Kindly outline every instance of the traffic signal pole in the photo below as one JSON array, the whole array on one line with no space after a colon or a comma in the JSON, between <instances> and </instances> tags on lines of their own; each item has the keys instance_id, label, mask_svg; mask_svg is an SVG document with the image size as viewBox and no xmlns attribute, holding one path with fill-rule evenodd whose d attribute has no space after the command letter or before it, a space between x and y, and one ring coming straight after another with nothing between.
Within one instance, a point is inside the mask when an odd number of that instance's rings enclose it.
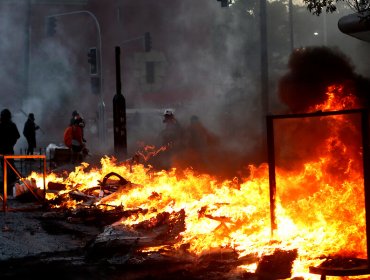
<instances>
[{"instance_id":1,"label":"traffic signal pole","mask_svg":"<svg viewBox=\"0 0 370 280\"><path fill-rule=\"evenodd\" d=\"M102 90L103 86L103 74L102 51L102 42L100 25L95 15L89 11L85 10L78 10L80 11L75 11L50 15L47 16L47 18L55 18L64 16L82 14L86 14L92 18L96 26L97 32L97 39L99 63L98 72L100 80L100 87L99 91L100 100L98 106L98 132L99 140L102 146L105 146L106 142L106 131L105 110L105 106L103 92Z\"/></svg>"}]
</instances>

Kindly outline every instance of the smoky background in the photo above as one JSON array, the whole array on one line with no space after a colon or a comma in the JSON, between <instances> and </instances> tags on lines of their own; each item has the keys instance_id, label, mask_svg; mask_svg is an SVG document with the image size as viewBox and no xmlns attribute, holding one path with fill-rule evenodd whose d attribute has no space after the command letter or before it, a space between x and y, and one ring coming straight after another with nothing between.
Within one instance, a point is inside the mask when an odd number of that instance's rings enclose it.
<instances>
[{"instance_id":1,"label":"smoky background","mask_svg":"<svg viewBox=\"0 0 370 280\"><path fill-rule=\"evenodd\" d=\"M10 109L21 133L26 117L21 111L35 113L36 121L46 133L37 135L38 146L45 147L51 143L61 145L63 129L68 125L73 110L78 110L88 122L85 129L87 144L92 153L99 155L113 155L112 101L116 90L115 83L114 47L119 44L122 48L122 83L128 111L127 119L128 157L132 156L144 144L158 144L158 135L163 128L162 115L165 108L173 108L177 119L185 129L189 125L191 116L196 115L204 125L219 141L218 149L212 151L216 168L204 170L222 170L223 175L235 174L251 163L259 164L266 161L264 150L265 144L265 124L261 98L261 59L259 1L238 1L230 8L221 8L218 1L143 1L119 1L107 0L103 6L97 1L90 1L86 5L74 6L43 4L36 1L0 1L0 62L0 82L2 90L1 107ZM290 26L288 11L288 1L267 1L268 71L269 114L294 111L290 103L281 99L281 81L293 71L289 65L289 60L295 48L326 47L340 52L347 57L354 73L366 80L369 69L368 44L341 33L336 25L341 16L354 12L340 2L338 11L332 14L317 16L310 14L304 6L295 4L292 13L293 22ZM99 10L102 37L103 77L102 98L91 90L87 50L96 44L96 29L90 17L59 17L57 33L51 38L45 37L45 16L77 9ZM163 75L160 87L154 90L145 91L135 75L135 54L143 52L141 43L123 46L121 42L150 30L153 40L153 50L164 55ZM103 100L106 111L107 133L104 143L98 140L98 104ZM295 98L311 99L306 91L297 92L305 84L300 82L294 90ZM15 147L17 151L27 144L22 136ZM316 73L308 71L307 82ZM29 64L29 72L25 74L25 64ZM290 30L293 30L293 42L290 41ZM26 18L30 18L30 25L26 25ZM299 67L308 67L303 62Z\"/></svg>"}]
</instances>

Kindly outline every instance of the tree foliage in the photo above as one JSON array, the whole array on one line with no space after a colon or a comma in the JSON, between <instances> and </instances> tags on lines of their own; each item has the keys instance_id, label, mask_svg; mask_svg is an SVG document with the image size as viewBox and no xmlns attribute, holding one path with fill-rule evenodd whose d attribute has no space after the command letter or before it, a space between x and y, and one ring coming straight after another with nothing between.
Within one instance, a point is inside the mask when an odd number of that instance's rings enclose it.
<instances>
[{"instance_id":1,"label":"tree foliage","mask_svg":"<svg viewBox=\"0 0 370 280\"><path fill-rule=\"evenodd\" d=\"M350 8L356 11L357 12L362 12L370 9L370 0L303 0L306 5L307 5L307 9L312 13L318 15L320 15L324 9L327 13L336 11L338 2L346 2Z\"/></svg>"}]
</instances>

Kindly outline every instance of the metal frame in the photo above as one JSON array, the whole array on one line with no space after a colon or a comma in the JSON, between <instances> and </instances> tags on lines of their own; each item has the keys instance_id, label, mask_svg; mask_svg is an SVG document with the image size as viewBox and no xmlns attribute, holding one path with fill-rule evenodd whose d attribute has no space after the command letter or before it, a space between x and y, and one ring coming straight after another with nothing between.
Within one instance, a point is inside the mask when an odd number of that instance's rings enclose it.
<instances>
[{"instance_id":1,"label":"metal frame","mask_svg":"<svg viewBox=\"0 0 370 280\"><path fill-rule=\"evenodd\" d=\"M369 111L366 109L354 109L352 110L345 110L326 112L321 111L313 113L292 114L282 115L270 115L266 116L267 132L268 163L269 169L269 180L270 202L271 228L271 236L273 237L274 232L277 228L276 217L276 185L275 162L274 132L274 128L273 124L274 120L283 119L302 118L321 117L339 115L360 114L361 118L361 122L363 157L364 190L365 200L365 211L367 255L368 267L370 263L369 257L370 253L370 153L369 122ZM316 270L316 274L327 275L334 275L339 272ZM362 269L359 273L364 274ZM354 269L352 273L357 273ZM370 273L369 269L365 272ZM351 274L354 275L361 275L359 274Z\"/></svg>"},{"instance_id":2,"label":"metal frame","mask_svg":"<svg viewBox=\"0 0 370 280\"><path fill-rule=\"evenodd\" d=\"M5 213L8 209L7 204L8 193L7 195L7 185L8 165L25 185L29 190L38 200L41 203L45 201L46 193L46 183L45 179L46 175L46 156L44 155L3 155L3 180L4 189L3 206L3 210ZM32 187L27 184L23 179L23 177L8 160L9 159L43 159L43 192L44 198L43 196L42 201L39 196L33 191Z\"/></svg>"}]
</instances>

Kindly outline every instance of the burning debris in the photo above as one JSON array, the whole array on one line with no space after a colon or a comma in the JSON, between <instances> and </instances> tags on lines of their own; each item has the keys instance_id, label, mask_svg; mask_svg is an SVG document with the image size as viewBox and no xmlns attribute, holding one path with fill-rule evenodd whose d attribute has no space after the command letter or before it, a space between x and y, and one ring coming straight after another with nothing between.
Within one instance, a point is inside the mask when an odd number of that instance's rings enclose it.
<instances>
[{"instance_id":1,"label":"burning debris","mask_svg":"<svg viewBox=\"0 0 370 280\"><path fill-rule=\"evenodd\" d=\"M365 150L361 141L361 120L352 114L332 115L317 113L312 119L303 114L303 120L281 120L275 128L274 143L277 148L276 169L276 193L272 195L277 209L273 218L270 210L269 169L267 164L249 165L247 174L238 180L222 180L209 174L199 173L192 168L163 170L157 170L137 159L119 164L114 158L104 157L101 161L101 168L89 168L87 163L77 167L73 173L47 174L46 200L50 211L44 218L43 227L49 230L55 229L77 235L77 225L86 224L93 225L99 232L94 235L81 234L90 238L81 249L64 255L64 260L77 259L84 265L112 265L129 270L146 268L142 277L160 275L159 279L223 279L232 277L236 279L261 278L309 277L308 272L326 275L325 268L331 256L351 256L354 260L366 259L367 253L363 158ZM353 86L358 79L344 58L335 65L346 73L333 78L329 68L328 79L316 87L311 84L312 96L303 95L304 103L290 90L305 85L297 81L306 78L311 72L307 69L297 74L292 72L282 83L282 90L292 111L310 113L364 108L366 98L357 87L349 87L344 78L350 78ZM329 54L325 59L336 61L337 56L326 49L317 49L303 53L291 62L294 69L307 62L305 54ZM42 175L33 173L28 180L35 180L37 186L42 185ZM276 218L276 226L273 230L273 241L271 221ZM57 216L61 221L55 223Z\"/></svg>"},{"instance_id":2,"label":"burning debris","mask_svg":"<svg viewBox=\"0 0 370 280\"><path fill-rule=\"evenodd\" d=\"M84 168L79 169L67 179L61 182L60 178L53 177L53 181L48 180L48 211L40 217L42 228L52 235L68 234L85 241L87 245L77 250L67 251L57 257L45 254L41 257L23 259L23 267L38 267L47 261L55 269L70 269L74 271L76 267L99 266L103 263L134 270L143 268L150 273L158 273L162 276L158 279L166 279L163 275L163 270L169 265L173 266L173 270L168 279L175 277L179 279L219 279L230 273L245 279L246 275L244 270L238 270L238 266L249 265L260 262L257 251L242 255L238 249L228 246L206 245L214 238L230 233L242 224L242 219L234 220L229 215L217 213L219 208L228 207L230 203L208 203L202 202L203 206L193 213L197 216L192 217L192 210L185 207L180 207L176 210L174 197L167 197L164 191L157 186L156 191L145 192L149 185L130 183L136 177L135 168L125 166L115 166L120 169L127 169L133 177L126 179L116 171L110 171L94 186L86 187L82 180L78 183L71 177L82 175ZM191 225L188 218L204 221L203 228L208 222L212 227L213 235L208 242L206 231L200 232L205 229L199 228L196 236L190 238L187 233ZM131 192L144 191L147 198L143 197L143 193L132 196L142 201L134 208L122 199L131 197ZM205 178L199 181L198 174L187 174L199 183L206 184L210 178ZM157 174L145 170L152 180L167 174L161 172ZM14 267L19 260L4 261L1 265ZM197 253L194 246L194 237L203 248L201 252ZM85 230L81 225L93 226L94 230ZM214 190L208 188L207 193L213 197ZM179 186L182 194L184 186ZM172 204L172 210L166 206ZM16 272L9 270L9 275ZM196 187L193 180L192 189ZM236 193L240 190L232 188Z\"/></svg>"},{"instance_id":3,"label":"burning debris","mask_svg":"<svg viewBox=\"0 0 370 280\"><path fill-rule=\"evenodd\" d=\"M263 256L260 261L256 270L256 274L258 275L259 279L285 279L291 277L291 272L293 263L298 256L297 250L284 251L277 248L271 255Z\"/></svg>"}]
</instances>

